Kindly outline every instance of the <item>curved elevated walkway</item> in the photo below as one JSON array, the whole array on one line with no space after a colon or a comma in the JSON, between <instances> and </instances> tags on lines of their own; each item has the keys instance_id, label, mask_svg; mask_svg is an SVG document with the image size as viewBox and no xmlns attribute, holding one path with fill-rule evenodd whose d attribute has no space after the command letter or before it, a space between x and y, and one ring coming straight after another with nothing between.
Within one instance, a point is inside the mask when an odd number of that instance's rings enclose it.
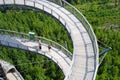
<instances>
[{"instance_id":1,"label":"curved elevated walkway","mask_svg":"<svg viewBox=\"0 0 120 80\"><path fill-rule=\"evenodd\" d=\"M39 46L39 42L35 41L31 41L27 39L21 38L13 37L6 35L0 35L0 45L11 47L19 49L27 50L28 51L35 52L42 55L46 56L51 59L55 62L57 63L57 64L62 70L65 76L66 76L68 71L69 71L71 60L68 58L70 57L68 57L60 50L53 47L52 46L50 52L48 49L48 45L43 43L41 43L42 48L40 51Z\"/></svg>"},{"instance_id":2,"label":"curved elevated walkway","mask_svg":"<svg viewBox=\"0 0 120 80\"><path fill-rule=\"evenodd\" d=\"M20 7L20 5L25 7L25 6L39 9L45 11L47 13L48 13L53 16L57 19L62 23L69 33L73 42L73 45L74 49L72 62L69 70L65 79L68 80L90 80L95 79L96 71L97 73L98 59L98 48L97 44L93 44L96 43L96 39L95 36L89 33L87 33L91 31L92 34L94 34L91 30L92 29L89 29L90 31L86 30L82 23L77 19L74 15L64 8L52 2L45 0L0 0L0 5L5 5L9 7L12 5L15 5ZM64 2L66 1L62 0L60 0ZM86 23L82 22L85 24L88 24ZM89 28L88 26L85 27Z\"/></svg>"},{"instance_id":3,"label":"curved elevated walkway","mask_svg":"<svg viewBox=\"0 0 120 80\"><path fill-rule=\"evenodd\" d=\"M16 69L14 66L9 63L2 60L0 60L0 63L3 70L6 76L7 80L24 80L20 74Z\"/></svg>"}]
</instances>

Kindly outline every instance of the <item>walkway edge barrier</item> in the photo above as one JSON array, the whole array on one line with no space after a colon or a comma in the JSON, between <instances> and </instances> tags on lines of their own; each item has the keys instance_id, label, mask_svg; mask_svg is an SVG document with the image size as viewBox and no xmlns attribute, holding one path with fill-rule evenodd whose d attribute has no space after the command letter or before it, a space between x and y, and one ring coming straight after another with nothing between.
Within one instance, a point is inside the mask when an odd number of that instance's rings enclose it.
<instances>
[{"instance_id":1,"label":"walkway edge barrier","mask_svg":"<svg viewBox=\"0 0 120 80\"><path fill-rule=\"evenodd\" d=\"M90 37L91 38L94 51L94 52L96 56L96 67L94 75L93 80L95 80L96 75L97 73L99 62L98 57L99 59L99 55L97 54L99 54L99 50L97 42L97 39L94 33L91 25L90 24L81 12L76 8L65 0L59 0L57 4L60 4L58 5L62 6L76 16L76 18L80 20L88 32ZM50 1L54 2L57 0L47 0ZM74 61L74 55L73 57L73 61ZM70 9L71 7L71 11ZM70 8L67 8L68 7ZM76 12L76 13L75 14L75 12ZM72 62L72 63L73 63L74 62ZM71 71L70 70L70 72L71 72Z\"/></svg>"},{"instance_id":2,"label":"walkway edge barrier","mask_svg":"<svg viewBox=\"0 0 120 80\"><path fill-rule=\"evenodd\" d=\"M68 56L72 61L72 53L65 48L61 45L56 42L51 40L44 37L39 36L35 36L35 39L34 40L38 42L39 40L44 43L56 48L61 50L66 56L67 54L67 58ZM27 34L20 32L12 31L8 30L0 29L0 34L6 35L5 34L12 36L19 37L20 37L28 39L30 39L29 36L29 34Z\"/></svg>"}]
</instances>

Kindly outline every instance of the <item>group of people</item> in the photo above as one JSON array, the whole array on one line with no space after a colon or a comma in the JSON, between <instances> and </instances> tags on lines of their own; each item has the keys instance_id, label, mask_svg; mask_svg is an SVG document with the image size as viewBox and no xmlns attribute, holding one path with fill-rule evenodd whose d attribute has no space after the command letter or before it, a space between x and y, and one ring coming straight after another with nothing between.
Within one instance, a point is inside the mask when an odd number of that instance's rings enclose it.
<instances>
[{"instance_id":1,"label":"group of people","mask_svg":"<svg viewBox=\"0 0 120 80\"><path fill-rule=\"evenodd\" d=\"M41 50L42 49L42 45L40 39L39 41L39 49ZM51 47L52 46L48 45L48 49L50 52Z\"/></svg>"}]
</instances>

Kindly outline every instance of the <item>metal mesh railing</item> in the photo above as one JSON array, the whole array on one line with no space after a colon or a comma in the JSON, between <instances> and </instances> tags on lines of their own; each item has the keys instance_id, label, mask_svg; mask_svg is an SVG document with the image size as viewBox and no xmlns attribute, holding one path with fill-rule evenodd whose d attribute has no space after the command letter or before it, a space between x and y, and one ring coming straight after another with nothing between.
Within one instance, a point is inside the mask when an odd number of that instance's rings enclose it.
<instances>
[{"instance_id":1,"label":"metal mesh railing","mask_svg":"<svg viewBox=\"0 0 120 80\"><path fill-rule=\"evenodd\" d=\"M50 1L55 3L63 7L69 11L77 17L82 23L88 32L92 41L94 49L94 53L96 53L96 60L98 56L98 47L96 38L91 26L87 20L86 19L81 12L78 11L80 10L78 10L73 6L66 1L64 0L47 0L45 1ZM37 2L40 0L36 1L38 0L22 0L24 1L24 5L25 5L25 1L28 1L33 2L34 5L33 5L35 8L35 3L42 5L42 9L44 10L44 8L48 8L50 10L50 14L51 14L55 13L58 17L60 21L60 19L63 19L61 20L65 22L63 24L67 27L68 26L65 20L58 14L53 10L46 6L41 4L42 3ZM17 0L12 0L11 4L13 2L15 5L16 1ZM7 1L3 0L3 3L6 4L6 2ZM42 0L44 1L46 0Z\"/></svg>"},{"instance_id":2,"label":"metal mesh railing","mask_svg":"<svg viewBox=\"0 0 120 80\"><path fill-rule=\"evenodd\" d=\"M59 1L53 0L49 0L47 1L51 1L58 4L59 5L63 7L69 11L82 23L86 29L90 37L92 42L93 48L96 58L96 66L95 64L96 68L94 75L95 73L94 78L94 80L97 73L98 63L99 63L98 60L99 62L98 57L99 57L98 53L99 53L98 50L99 52L98 47L97 40L95 35L91 26L87 20L81 12L73 6L66 1L64 0L57 0ZM75 22L75 24L76 24L76 23ZM78 25L78 27L79 27L79 26ZM74 60L74 57L73 58Z\"/></svg>"},{"instance_id":3,"label":"metal mesh railing","mask_svg":"<svg viewBox=\"0 0 120 80\"><path fill-rule=\"evenodd\" d=\"M63 0L47 0L53 2L63 7L69 11L75 16L76 16L76 17L80 22L81 20L81 22L84 26L89 34L90 37L92 41L94 52L96 55L96 59L98 59L98 49L97 40L95 35L91 26L87 20L82 13L69 3L67 1ZM98 64L98 63L99 62L95 63ZM76 24L76 23L75 22L75 24Z\"/></svg>"},{"instance_id":4,"label":"metal mesh railing","mask_svg":"<svg viewBox=\"0 0 120 80\"><path fill-rule=\"evenodd\" d=\"M84 26L89 34L90 37L92 42L93 48L96 58L96 65L95 66L99 65L98 64L98 49L97 40L91 26L87 20L86 19L81 12L80 12L73 6L64 0L40 0L43 1L50 1L55 3L63 7L73 14L75 17L76 15L77 20L78 18L79 20ZM54 15L58 20L62 22L62 23L67 29L69 33L71 32L68 26L68 25L64 19L58 14L53 10L46 6L41 4L42 3L39 3L39 0L23 0L26 1L30 1L34 3L34 7L35 7L35 3L39 4L39 5L43 5L42 6L43 11L45 7L46 8L50 10L50 11L47 12L52 15L54 14ZM97 66L96 68L95 75L97 71ZM56 46L54 46L60 48L62 47ZM51 44L53 43L48 43ZM77 27L79 27L78 25ZM63 47L62 49L64 49ZM25 3L24 4L25 6ZM64 50L63 51L64 53ZM72 60L72 57L71 58Z\"/></svg>"},{"instance_id":5,"label":"metal mesh railing","mask_svg":"<svg viewBox=\"0 0 120 80\"><path fill-rule=\"evenodd\" d=\"M36 36L35 37L33 40L38 42L40 39L41 42L51 46L60 50L68 57L71 59L72 59L72 53L65 48L61 45L56 42L55 42L44 37ZM8 30L0 29L0 34L7 35L15 37L23 38L27 39L31 39L30 38L29 34L22 33ZM17 46L17 45L16 44L16 46Z\"/></svg>"}]
</instances>

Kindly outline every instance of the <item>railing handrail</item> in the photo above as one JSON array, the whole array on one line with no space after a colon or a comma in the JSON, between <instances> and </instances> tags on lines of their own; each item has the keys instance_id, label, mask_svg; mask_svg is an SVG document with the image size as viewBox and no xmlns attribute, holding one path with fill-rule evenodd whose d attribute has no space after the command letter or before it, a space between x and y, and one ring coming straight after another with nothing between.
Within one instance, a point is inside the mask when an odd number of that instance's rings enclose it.
<instances>
[{"instance_id":1,"label":"railing handrail","mask_svg":"<svg viewBox=\"0 0 120 80\"><path fill-rule=\"evenodd\" d=\"M35 41L37 38L37 41L41 40L42 43L42 40L42 39L47 41L48 42L60 47L61 51L67 55L71 60L72 58L72 53L65 48L63 46L56 42L51 40L44 37L39 36L35 36ZM3 34L8 33L13 35L11 36L17 36L17 34L21 36L24 36L24 38L29 38L29 34L27 34L20 32L12 31L10 30L0 29L0 32L6 32ZM43 43L47 44L51 46L51 44L45 43L45 41L43 41ZM64 52L63 51L64 49L67 53L67 54ZM56 47L55 48L59 49L60 48ZM52 46L53 47L55 46Z\"/></svg>"},{"instance_id":2,"label":"railing handrail","mask_svg":"<svg viewBox=\"0 0 120 80\"><path fill-rule=\"evenodd\" d=\"M61 2L61 4L58 4L61 6L63 3L66 3L67 5L70 6L71 8L74 9L80 16L77 16L73 13L76 17L79 17L78 19L81 21L85 28L86 28L86 30L87 30L92 41L92 45L93 45L94 52L96 57L96 65L95 66L96 66L95 75L94 75L95 78L97 72L98 58L99 55L98 55L98 44L97 44L97 40L95 35L90 24L89 23L85 17L84 16L80 11L66 1L64 0L59 0ZM28 0L33 2L35 2L40 4L39 2L37 2L37 0ZM60 18L63 18L54 11ZM55 0L48 0L48 1L55 1ZM73 61L74 61L74 56L73 56ZM66 9L71 12L69 9ZM65 20L63 19L66 24ZM47 8L49 8L46 6ZM52 9L50 9L52 11ZM67 24L65 26L67 26ZM80 17L80 16L82 16ZM82 18L80 19L80 18ZM44 5L43 5L44 6ZM52 13L51 14L52 14ZM60 20L60 19L59 19Z\"/></svg>"},{"instance_id":3,"label":"railing handrail","mask_svg":"<svg viewBox=\"0 0 120 80\"><path fill-rule=\"evenodd\" d=\"M96 67L94 75L93 80L95 80L96 75L97 73L99 61L98 63L98 55L99 57L98 52L99 54L98 50L99 52L98 48L97 39L93 31L92 27L85 17L84 16L79 10L69 3L67 1L63 0L61 0L70 6L81 15L83 19L82 20L86 22L89 28L89 31L86 27L86 29L87 30L92 41L94 52L96 55L96 61L97 59L96 63ZM78 18L82 23L84 26L85 28L86 26L85 25L82 21ZM78 15L77 17L79 17ZM73 11L73 13L74 13L74 12ZM73 58L74 60L74 57Z\"/></svg>"},{"instance_id":4,"label":"railing handrail","mask_svg":"<svg viewBox=\"0 0 120 80\"><path fill-rule=\"evenodd\" d=\"M5 40L0 40L0 45L3 45L3 46L9 46L10 47L9 45L10 45L10 43L14 44L18 46L16 47L17 49L22 49L22 50L30 50L28 49L29 48L29 46L23 46L26 47L26 49L24 48L25 49L21 48L22 44L14 43L15 42L5 41ZM51 58L54 62L57 63L58 66L61 68L61 70L63 70L63 68L62 65L57 61L58 60L50 55L49 55L50 57L49 58ZM37 48L35 51L32 51L32 52L38 52ZM7 43L6 45L3 45L3 43ZM20 76L22 80L24 80L22 77L22 76ZM17 71L18 74L21 74ZM4 42L2 43L2 42ZM15 47L14 47L15 48Z\"/></svg>"},{"instance_id":5,"label":"railing handrail","mask_svg":"<svg viewBox=\"0 0 120 80\"><path fill-rule=\"evenodd\" d=\"M92 27L85 17L77 8L75 8L74 6L69 3L67 1L64 0L61 0L68 4L70 6L75 10L82 16L84 21L87 22L88 25L89 25L90 30L92 34L93 35L96 46L96 49L98 51L98 44L97 44L97 40L92 28ZM98 52L95 51L95 52L97 54ZM87 29L88 32L89 32ZM83 23L82 23L84 25ZM91 38L91 39L93 39ZM79 17L79 16L78 17ZM80 20L81 21L81 20ZM86 27L86 26L85 26ZM91 36L90 36L91 37ZM93 42L92 42L93 43Z\"/></svg>"},{"instance_id":6,"label":"railing handrail","mask_svg":"<svg viewBox=\"0 0 120 80\"><path fill-rule=\"evenodd\" d=\"M97 39L94 33L91 25L90 24L81 12L76 8L65 0L60 0L58 1L63 2L62 5L58 3L60 6L64 5L64 3L65 3L73 9L74 9L74 11L76 11L82 18L83 19L78 18L80 16L76 16L74 13L74 12L72 12L76 17L80 20L88 32L90 37L92 41L93 49L96 56L95 55L96 59L96 65L95 69L96 67L93 79L95 80L95 76L96 76L99 62L97 61L99 61L98 58L99 54L98 56L99 51L97 41ZM86 24L84 23L85 21L87 23L87 27ZM69 9L67 9L67 10L71 12ZM73 57L73 62L74 60L74 55ZM56 1L54 0L51 2ZM49 0L47 1L52 1L50 0Z\"/></svg>"},{"instance_id":7,"label":"railing handrail","mask_svg":"<svg viewBox=\"0 0 120 80\"><path fill-rule=\"evenodd\" d=\"M96 56L96 59L97 61L96 61L96 67L95 67L95 71L94 71L95 73L94 73L93 80L95 80L96 74L97 74L97 70L98 70L98 64L100 63L98 62L98 57L99 55L98 54L99 52L98 52L99 50L98 49L97 39L90 24L84 16L78 9L71 5L71 4L64 0L61 0L70 6L70 7L72 7L76 12L82 16L83 19L81 19L81 20L78 18L82 23L86 29L87 30L92 41L92 44L93 44L93 49L94 49L94 52ZM86 24L83 23L84 20L87 23L88 26L86 26ZM79 17L79 16L76 16L76 17ZM74 59L74 56L73 56L73 59ZM86 27L88 27L87 29ZM74 14L74 12L73 13ZM89 30L88 29L89 28ZM82 21L81 21L82 20Z\"/></svg>"},{"instance_id":8,"label":"railing handrail","mask_svg":"<svg viewBox=\"0 0 120 80\"><path fill-rule=\"evenodd\" d=\"M98 57L98 50L99 52L98 48L97 39L93 31L92 27L83 14L76 8L65 0L60 0L61 3L63 1L64 2L63 5L65 3L69 5L71 7L76 11L78 12L76 13L79 13L82 17L84 21L88 24L89 30L87 30L87 28L86 29L89 33L91 39L92 39L92 43L95 43L96 47L95 48L94 46L94 51L97 55L96 56L96 60ZM50 1L54 2L56 0L48 0L46 1ZM84 24L85 23L81 23L85 26L83 27L86 27ZM60 6L62 5L58 3ZM70 10L68 9L67 9L68 11ZM92 35L90 35L91 32ZM95 63L98 64L98 63L99 62ZM78 19L81 21L79 18ZM78 15L77 17L79 17ZM73 11L73 13L74 13L74 12ZM93 36L94 37L92 37L92 36ZM93 40L93 38L94 38L94 39ZM96 51L95 49L96 48Z\"/></svg>"}]
</instances>

